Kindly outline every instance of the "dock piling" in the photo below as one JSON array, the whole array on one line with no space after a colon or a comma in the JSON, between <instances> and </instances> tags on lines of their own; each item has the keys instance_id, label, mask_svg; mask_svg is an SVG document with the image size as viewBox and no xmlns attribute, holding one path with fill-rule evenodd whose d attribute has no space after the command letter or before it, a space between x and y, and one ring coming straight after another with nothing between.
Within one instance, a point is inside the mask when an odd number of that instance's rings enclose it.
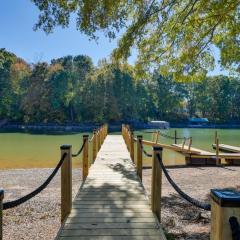
<instances>
[{"instance_id":1,"label":"dock piling","mask_svg":"<svg viewBox=\"0 0 240 240\"><path fill-rule=\"evenodd\" d=\"M70 213L72 208L72 146L70 145L63 145L60 147L61 151L61 156L66 153L67 154L61 168L61 222L63 222Z\"/></svg>"},{"instance_id":2,"label":"dock piling","mask_svg":"<svg viewBox=\"0 0 240 240\"><path fill-rule=\"evenodd\" d=\"M231 229L231 223L230 225L231 220L235 220L236 224L235 225L239 224L240 220L240 193L236 191L227 189L215 189L211 190L211 234L210 239L213 240L239 239L239 234L237 238L232 238L233 233ZM240 230L235 229L235 231L234 236L238 231Z\"/></svg>"},{"instance_id":3,"label":"dock piling","mask_svg":"<svg viewBox=\"0 0 240 240\"><path fill-rule=\"evenodd\" d=\"M83 171L82 169L83 173L83 180L84 182L88 174L88 170L89 166L87 165L89 165L88 160L88 137L90 136L86 135L83 135L83 142L85 142L85 144L83 150L83 155L82 159L83 159L82 163Z\"/></svg>"},{"instance_id":4,"label":"dock piling","mask_svg":"<svg viewBox=\"0 0 240 240\"><path fill-rule=\"evenodd\" d=\"M97 145L96 147L97 141L96 137L97 137L96 133L96 129L94 129L93 131L93 135L92 150L93 152L92 153L93 157L92 155L93 161L94 162L96 158L96 153L97 155L96 150Z\"/></svg>"},{"instance_id":5,"label":"dock piling","mask_svg":"<svg viewBox=\"0 0 240 240\"><path fill-rule=\"evenodd\" d=\"M4 239L3 238L3 232L2 228L3 224L2 220L3 216L3 204L4 192L1 188L0 190L0 240Z\"/></svg>"},{"instance_id":6,"label":"dock piling","mask_svg":"<svg viewBox=\"0 0 240 240\"><path fill-rule=\"evenodd\" d=\"M161 201L162 183L162 170L157 156L159 153L160 158L162 158L162 148L160 147L155 147L154 145L153 150L152 169L152 179L151 198L151 203L152 211L157 217L159 221L160 223L161 221Z\"/></svg>"},{"instance_id":7,"label":"dock piling","mask_svg":"<svg viewBox=\"0 0 240 240\"><path fill-rule=\"evenodd\" d=\"M139 177L141 180L142 182L142 145L141 147L142 141L142 135L138 135L137 138L137 173Z\"/></svg>"}]
</instances>

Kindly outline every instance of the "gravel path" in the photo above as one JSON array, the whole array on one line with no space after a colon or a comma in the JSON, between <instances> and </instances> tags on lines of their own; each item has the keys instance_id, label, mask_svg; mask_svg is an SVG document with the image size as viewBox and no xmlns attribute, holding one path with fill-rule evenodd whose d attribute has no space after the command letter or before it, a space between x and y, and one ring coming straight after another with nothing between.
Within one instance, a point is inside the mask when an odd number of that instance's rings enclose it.
<instances>
[{"instance_id":1,"label":"gravel path","mask_svg":"<svg viewBox=\"0 0 240 240\"><path fill-rule=\"evenodd\" d=\"M169 236L169 239L188 240L205 240L210 239L209 233L210 231L210 213L193 206L181 198L179 196L167 181L165 177L163 177L162 206L162 224ZM179 168L169 169L169 174L183 191L195 198L203 201L210 202L210 189L217 188L235 188L240 190L240 182L239 178L240 174L240 167L227 167L223 168L219 167L190 167L188 168ZM143 175L143 182L148 193L150 194L151 188L151 170L144 170Z\"/></svg>"},{"instance_id":2,"label":"gravel path","mask_svg":"<svg viewBox=\"0 0 240 240\"><path fill-rule=\"evenodd\" d=\"M4 211L3 231L4 235L3 240L18 240L22 239L27 240L53 240L60 226L60 175L58 174L46 189L40 194L31 200L18 207ZM169 239L200 240L204 240L209 239L210 223L210 213L202 211L192 206L181 199L163 177L163 194L162 217L162 223L169 235ZM209 189L214 188L232 187L240 189L240 183L239 179L240 173L240 167L228 167L224 168L210 167L196 167L192 168L182 168L170 169L169 172L172 177L183 190L192 196L199 199L209 201ZM52 169L26 169L22 170L0 170L1 188L5 189L5 201L15 199L28 193L40 185L51 173ZM76 168L73 172L73 197L74 197L81 183L81 170ZM145 169L143 172L143 182L148 193L150 194L151 174L151 169Z\"/></svg>"},{"instance_id":3,"label":"gravel path","mask_svg":"<svg viewBox=\"0 0 240 240\"><path fill-rule=\"evenodd\" d=\"M3 224L3 240L18 240L22 239L27 240L53 240L60 226L60 174L58 173L48 187L35 197L29 201L15 208L4 211ZM51 173L53 169L25 169L21 170L0 170L1 188L5 189L5 196L4 201L13 200L30 192L40 185ZM75 196L81 183L81 170L79 169L73 171L73 197Z\"/></svg>"}]
</instances>

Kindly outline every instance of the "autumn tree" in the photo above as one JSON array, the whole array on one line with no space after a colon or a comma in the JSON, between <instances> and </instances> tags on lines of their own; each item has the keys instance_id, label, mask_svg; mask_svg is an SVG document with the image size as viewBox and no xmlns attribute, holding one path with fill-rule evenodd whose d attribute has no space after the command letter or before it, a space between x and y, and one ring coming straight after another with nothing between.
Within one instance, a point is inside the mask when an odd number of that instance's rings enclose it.
<instances>
[{"instance_id":1,"label":"autumn tree","mask_svg":"<svg viewBox=\"0 0 240 240\"><path fill-rule=\"evenodd\" d=\"M130 56L132 47L138 49L138 60L136 64L138 71L150 71L155 65L163 76L170 75L176 80L181 81L188 81L197 80L205 78L207 72L214 68L214 55L212 48L214 47L220 51L220 65L225 68L239 74L240 70L239 59L240 61L240 47L239 43L240 23L240 4L239 0L224 0L220 1L210 0L195 0L191 1L185 0L146 0L148 1L124 0L115 1L103 0L98 1L92 0L85 1L83 0L74 1L60 0L48 0L42 1L36 0L32 0L40 11L39 20L35 26L35 30L40 28L48 33L52 32L56 26L68 27L71 16L75 17L77 29L91 38L97 38L98 31L104 31L106 36L111 39L116 37L120 31L124 30L124 34L120 38L117 49L112 53L115 60L125 60Z\"/></svg>"}]
</instances>

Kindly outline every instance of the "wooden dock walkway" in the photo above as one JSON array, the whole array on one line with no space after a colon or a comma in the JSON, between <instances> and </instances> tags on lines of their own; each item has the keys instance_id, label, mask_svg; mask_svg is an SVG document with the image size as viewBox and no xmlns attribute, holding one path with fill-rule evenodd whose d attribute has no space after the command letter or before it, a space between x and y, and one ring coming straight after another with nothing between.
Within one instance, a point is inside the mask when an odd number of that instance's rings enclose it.
<instances>
[{"instance_id":1,"label":"wooden dock walkway","mask_svg":"<svg viewBox=\"0 0 240 240\"><path fill-rule=\"evenodd\" d=\"M240 153L240 147L230 145L224 144L219 144L219 150L223 152L232 153ZM212 144L214 150L215 148L216 150L216 144Z\"/></svg>"},{"instance_id":2,"label":"wooden dock walkway","mask_svg":"<svg viewBox=\"0 0 240 240\"><path fill-rule=\"evenodd\" d=\"M72 211L58 233L57 240L95 239L108 240L128 239L130 240L139 239L153 239L164 240L166 239L162 229L155 215L152 213L149 202L142 184L136 172L135 166L132 161L123 139L121 135L108 135L105 140L100 150L94 163L89 170L89 174L85 181L80 188L78 193L73 203Z\"/></svg>"}]
</instances>

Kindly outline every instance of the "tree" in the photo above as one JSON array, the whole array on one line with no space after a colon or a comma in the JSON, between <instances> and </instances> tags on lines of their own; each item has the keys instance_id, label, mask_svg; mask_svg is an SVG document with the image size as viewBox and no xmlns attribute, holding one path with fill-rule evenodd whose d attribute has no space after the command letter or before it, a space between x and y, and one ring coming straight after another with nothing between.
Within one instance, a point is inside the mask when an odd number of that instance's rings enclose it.
<instances>
[{"instance_id":1,"label":"tree","mask_svg":"<svg viewBox=\"0 0 240 240\"><path fill-rule=\"evenodd\" d=\"M172 77L167 77L167 78L162 76L156 71L155 71L152 76L151 81L148 85L148 91L150 95L151 93L151 102L154 106L154 112L153 117L154 117L158 119L172 119L172 120L176 119L179 113L182 113L182 105L181 105L184 96L182 88L182 84L178 83L175 82Z\"/></svg>"},{"instance_id":2,"label":"tree","mask_svg":"<svg viewBox=\"0 0 240 240\"><path fill-rule=\"evenodd\" d=\"M98 1L92 0L85 1L50 0L41 1L37 0L32 0L39 9L41 13L38 22L35 27L37 29L41 28L49 34L58 25L63 27L67 27L72 13L76 16L77 29L86 34L91 38L96 38L99 30L104 31L107 37L111 38L115 38L120 30L124 29L125 33L121 37L117 48L113 54L114 59L121 60L127 59L131 53L132 46L138 50L137 69L141 69L148 70L155 66L159 67L160 73L165 76L171 74L175 80L182 81L196 80L205 78L207 71L212 69L214 65L214 56L210 46L215 46L220 52L221 57L220 63L223 67L239 73L240 71L240 47L239 43L240 23L240 4L239 0L224 0L220 1L210 0L162 0L158 1L154 0L145 1L127 0L112 1L106 0L102 0Z\"/></svg>"},{"instance_id":3,"label":"tree","mask_svg":"<svg viewBox=\"0 0 240 240\"><path fill-rule=\"evenodd\" d=\"M51 106L48 97L48 93L49 89L48 89L46 84L49 76L49 67L47 63L39 63L35 65L29 78L29 85L26 93L23 98L21 107L25 114L24 120L28 122L47 122L48 120L48 114L51 108Z\"/></svg>"}]
</instances>

